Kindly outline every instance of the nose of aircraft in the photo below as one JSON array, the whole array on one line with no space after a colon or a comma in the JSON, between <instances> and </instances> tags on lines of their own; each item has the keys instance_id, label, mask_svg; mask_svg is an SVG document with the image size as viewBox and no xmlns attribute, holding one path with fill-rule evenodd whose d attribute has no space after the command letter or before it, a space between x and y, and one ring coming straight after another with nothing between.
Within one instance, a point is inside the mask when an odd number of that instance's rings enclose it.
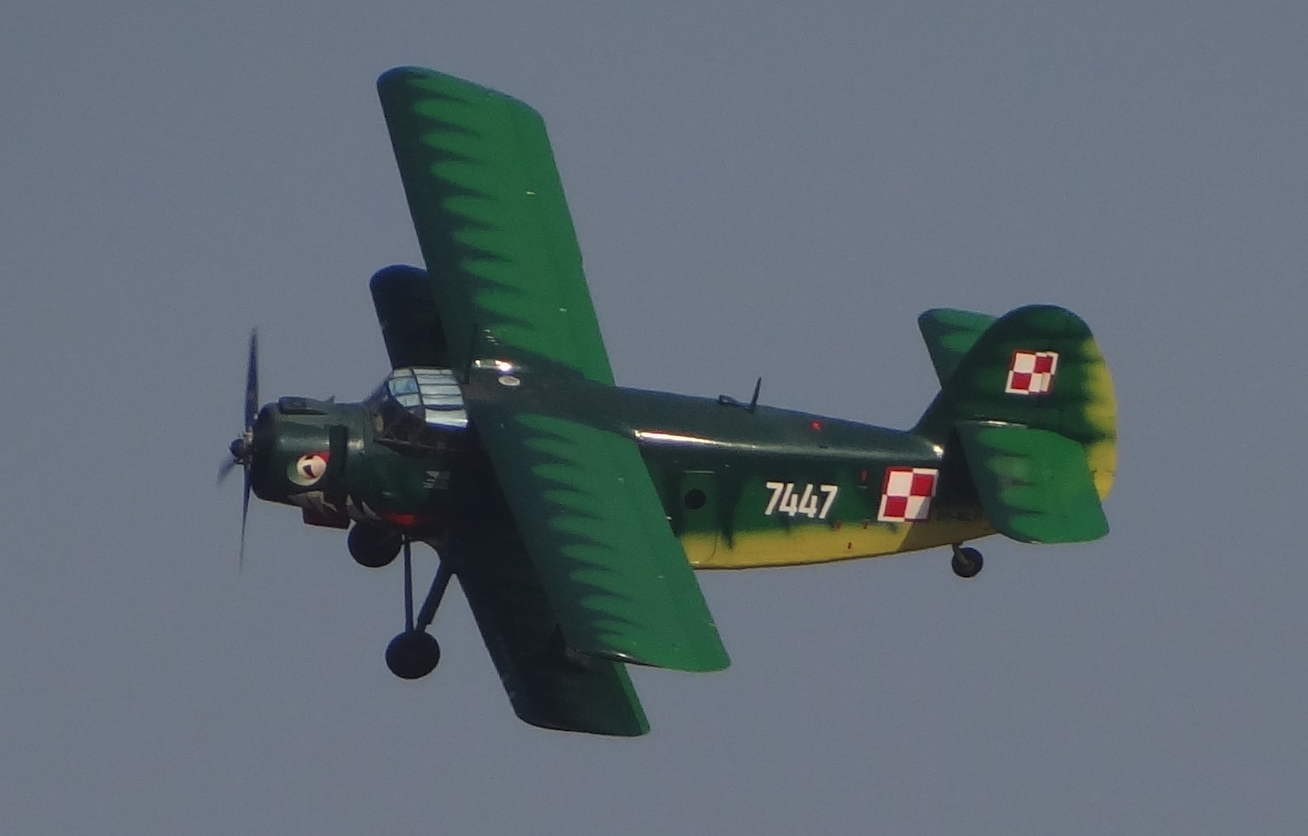
<instances>
[{"instance_id":1,"label":"nose of aircraft","mask_svg":"<svg viewBox=\"0 0 1308 836\"><path fill-rule=\"evenodd\" d=\"M251 440L242 435L231 442L229 449L233 458L233 464L245 462L251 455L253 447Z\"/></svg>"},{"instance_id":2,"label":"nose of aircraft","mask_svg":"<svg viewBox=\"0 0 1308 836\"><path fill-rule=\"evenodd\" d=\"M261 419L272 405L270 404L259 411L259 419L252 418L251 422L241 434L231 441L228 448L231 456L229 461L224 462L221 475L225 476L228 471L239 465L245 468L247 472L251 469L260 450L268 448L271 439L268 438L269 432L266 425L270 422Z\"/></svg>"}]
</instances>

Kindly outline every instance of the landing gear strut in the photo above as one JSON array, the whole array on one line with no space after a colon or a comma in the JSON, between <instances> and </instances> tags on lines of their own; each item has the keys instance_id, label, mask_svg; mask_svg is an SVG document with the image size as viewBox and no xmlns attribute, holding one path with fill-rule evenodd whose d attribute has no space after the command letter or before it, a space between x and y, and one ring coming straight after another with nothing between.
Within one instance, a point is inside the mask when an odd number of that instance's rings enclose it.
<instances>
[{"instance_id":1,"label":"landing gear strut","mask_svg":"<svg viewBox=\"0 0 1308 836\"><path fill-rule=\"evenodd\" d=\"M982 570L984 563L982 555L977 549L969 547L962 547L960 543L952 546L953 552L951 563L951 568L958 577L967 579L975 577Z\"/></svg>"},{"instance_id":2,"label":"landing gear strut","mask_svg":"<svg viewBox=\"0 0 1308 836\"><path fill-rule=\"evenodd\" d=\"M405 630L393 638L386 650L385 657L388 668L395 676L408 680L420 679L433 671L440 661L440 649L437 640L426 632L434 618L438 607L449 584L451 574L445 562L441 562L415 621L414 613L411 550L411 541L406 536L403 541L405 601Z\"/></svg>"}]
</instances>

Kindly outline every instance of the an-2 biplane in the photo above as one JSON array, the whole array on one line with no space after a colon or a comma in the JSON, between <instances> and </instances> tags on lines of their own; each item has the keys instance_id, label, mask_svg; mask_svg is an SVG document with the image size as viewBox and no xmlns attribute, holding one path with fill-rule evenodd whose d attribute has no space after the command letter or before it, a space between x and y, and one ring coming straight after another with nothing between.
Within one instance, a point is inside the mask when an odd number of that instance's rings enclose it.
<instances>
[{"instance_id":1,"label":"an-2 biplane","mask_svg":"<svg viewBox=\"0 0 1308 836\"><path fill-rule=\"evenodd\" d=\"M349 529L348 548L358 563L378 568L404 553L406 627L386 649L387 665L400 678L420 678L436 666L440 648L427 631L451 577L457 577L517 715L531 725L631 737L649 729L625 668L628 663L690 671L723 670L729 661L692 570L813 564L949 545L955 573L971 578L983 565L980 553L961 544L997 532L1026 543L1094 540L1109 530L1100 504L1114 477L1116 422L1110 375L1089 330L1075 314L1054 306L1026 306L999 318L955 310L930 310L918 320L942 388L913 429L900 431L773 408L724 396L715 400L616 387L583 275L581 259L543 123L531 107L500 93L430 70L399 67L378 79L381 102L426 267L386 267L371 279L371 290L392 370L378 389L360 404L287 397L259 408L256 343L251 339L243 434L231 444L231 462L245 469L242 534L251 491L261 499L301 507L305 523ZM409 542L429 543L441 557L437 573L415 617Z\"/></svg>"}]
</instances>

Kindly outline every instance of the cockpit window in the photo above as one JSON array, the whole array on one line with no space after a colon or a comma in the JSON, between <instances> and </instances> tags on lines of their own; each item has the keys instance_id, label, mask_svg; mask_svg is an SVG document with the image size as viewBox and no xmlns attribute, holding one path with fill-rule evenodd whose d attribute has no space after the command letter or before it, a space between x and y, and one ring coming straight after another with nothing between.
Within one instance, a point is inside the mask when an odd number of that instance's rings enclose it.
<instances>
[{"instance_id":1,"label":"cockpit window","mask_svg":"<svg viewBox=\"0 0 1308 836\"><path fill-rule=\"evenodd\" d=\"M385 385L394 400L430 426L449 429L465 429L467 424L466 413L458 384L451 369L440 369L407 367L393 371L387 380Z\"/></svg>"},{"instance_id":2,"label":"cockpit window","mask_svg":"<svg viewBox=\"0 0 1308 836\"><path fill-rule=\"evenodd\" d=\"M447 449L452 441L451 434L461 435L468 425L467 417L457 380L450 369L403 367L393 371L369 400L378 439L436 449Z\"/></svg>"}]
</instances>

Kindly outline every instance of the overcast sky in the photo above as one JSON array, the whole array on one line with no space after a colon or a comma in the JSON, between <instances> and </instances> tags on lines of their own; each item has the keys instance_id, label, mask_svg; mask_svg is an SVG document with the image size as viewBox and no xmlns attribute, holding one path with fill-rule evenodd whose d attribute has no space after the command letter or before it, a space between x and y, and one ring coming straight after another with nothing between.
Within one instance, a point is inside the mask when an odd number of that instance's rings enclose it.
<instances>
[{"instance_id":1,"label":"overcast sky","mask_svg":"<svg viewBox=\"0 0 1308 836\"><path fill-rule=\"evenodd\" d=\"M6 397L0 515L7 557L0 572L0 830L15 834L656 833L1289 834L1308 821L1305 382L1308 300L1308 10L1296 3L658 2L72 3L11 3L0 20L0 390ZM238 574L239 478L215 490L214 473L240 423L246 333L261 328L264 400L287 394L361 399L389 370L365 284L376 267L420 259L373 86L377 74L400 63L430 66L510 92L543 112L551 133L612 362L620 384L743 398L762 374L762 402L902 428L914 421L937 387L913 320L922 309L949 305L997 314L1031 301L1064 304L1089 321L1112 368L1120 407L1120 463L1106 540L1058 548L985 540L986 572L966 583L949 572L947 550L824 567L699 575L734 664L724 673L632 672L654 728L646 739L615 741L535 730L514 718L461 595L449 596L433 627L446 653L437 673L414 685L390 677L381 653L403 622L400 566L368 572L349 560L342 532L305 527L292 509L255 503ZM436 563L421 551L419 584Z\"/></svg>"}]
</instances>

